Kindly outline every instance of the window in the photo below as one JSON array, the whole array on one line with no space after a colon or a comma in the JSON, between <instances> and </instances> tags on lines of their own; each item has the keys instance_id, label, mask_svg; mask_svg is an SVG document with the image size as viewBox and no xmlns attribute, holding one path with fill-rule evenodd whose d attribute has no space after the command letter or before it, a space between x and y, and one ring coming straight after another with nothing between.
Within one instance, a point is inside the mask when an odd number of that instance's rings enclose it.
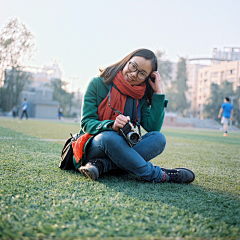
<instances>
[{"instance_id":1,"label":"window","mask_svg":"<svg viewBox=\"0 0 240 240\"><path fill-rule=\"evenodd\" d=\"M235 74L235 69L232 69L227 71L227 75L230 75Z\"/></svg>"},{"instance_id":2,"label":"window","mask_svg":"<svg viewBox=\"0 0 240 240\"><path fill-rule=\"evenodd\" d=\"M208 72L207 70L205 73L205 76L207 76Z\"/></svg>"},{"instance_id":3,"label":"window","mask_svg":"<svg viewBox=\"0 0 240 240\"><path fill-rule=\"evenodd\" d=\"M215 72L211 74L211 77L218 77L218 72Z\"/></svg>"}]
</instances>

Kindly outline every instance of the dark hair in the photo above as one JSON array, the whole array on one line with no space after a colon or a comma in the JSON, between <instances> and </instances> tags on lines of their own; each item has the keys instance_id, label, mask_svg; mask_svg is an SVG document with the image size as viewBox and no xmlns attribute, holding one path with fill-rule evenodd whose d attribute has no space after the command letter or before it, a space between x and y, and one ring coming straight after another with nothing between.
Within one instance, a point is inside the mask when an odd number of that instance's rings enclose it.
<instances>
[{"instance_id":1,"label":"dark hair","mask_svg":"<svg viewBox=\"0 0 240 240\"><path fill-rule=\"evenodd\" d=\"M231 100L227 97L225 97L226 101L230 102L229 101Z\"/></svg>"},{"instance_id":2,"label":"dark hair","mask_svg":"<svg viewBox=\"0 0 240 240\"><path fill-rule=\"evenodd\" d=\"M128 55L120 61L114 64L109 66L102 70L103 69L99 69L100 71L100 77L103 77L105 83L110 84L112 84L111 83L119 71L122 70L132 57L137 56L143 57L147 60L151 60L152 67L152 71L150 74L150 76L153 71L157 71L158 63L157 64L157 59L155 55L151 50L145 49L138 49ZM146 82L146 89L145 94L148 100L149 104L151 104L152 98L152 96L154 92L147 79Z\"/></svg>"}]
</instances>

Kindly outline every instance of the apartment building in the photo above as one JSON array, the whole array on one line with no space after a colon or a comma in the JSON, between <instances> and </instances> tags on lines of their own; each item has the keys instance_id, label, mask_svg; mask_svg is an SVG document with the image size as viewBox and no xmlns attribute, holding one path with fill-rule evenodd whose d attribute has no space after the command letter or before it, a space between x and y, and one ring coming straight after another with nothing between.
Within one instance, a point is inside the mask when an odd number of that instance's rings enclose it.
<instances>
[{"instance_id":1,"label":"apartment building","mask_svg":"<svg viewBox=\"0 0 240 240\"><path fill-rule=\"evenodd\" d=\"M219 63L212 61L212 65L211 66L207 66L200 69L199 69L197 86L196 97L196 103L197 115L201 117L203 109L203 105L207 103L207 100L210 96L210 87L212 83L218 84L219 85L224 81L226 80L232 83L233 83L233 88L235 91L237 87L240 86L240 73L239 69L240 65L240 60L235 60L237 61L222 61Z\"/></svg>"},{"instance_id":2,"label":"apartment building","mask_svg":"<svg viewBox=\"0 0 240 240\"><path fill-rule=\"evenodd\" d=\"M188 79L186 83L188 87L188 92L187 90L186 95L187 101L191 104L190 107L190 114L195 116L197 113L196 105L197 103L197 96L198 78L198 74L200 69L206 66L206 65L197 64L193 64L187 63L186 68L187 66L187 77Z\"/></svg>"},{"instance_id":3,"label":"apartment building","mask_svg":"<svg viewBox=\"0 0 240 240\"><path fill-rule=\"evenodd\" d=\"M46 66L46 64L43 68L35 67L28 67L29 72L33 73L32 74L32 80L31 85L34 87L42 87L46 85L47 84L51 84L51 80L54 79L61 79L62 75L62 73L58 65L58 64L55 63L51 65L53 66Z\"/></svg>"}]
</instances>

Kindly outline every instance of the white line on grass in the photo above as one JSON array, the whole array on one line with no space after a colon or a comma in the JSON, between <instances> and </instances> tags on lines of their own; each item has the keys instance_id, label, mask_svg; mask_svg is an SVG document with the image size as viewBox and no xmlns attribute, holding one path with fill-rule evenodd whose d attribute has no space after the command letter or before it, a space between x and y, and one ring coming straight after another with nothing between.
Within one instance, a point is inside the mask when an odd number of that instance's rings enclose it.
<instances>
[{"instance_id":1,"label":"white line on grass","mask_svg":"<svg viewBox=\"0 0 240 240\"><path fill-rule=\"evenodd\" d=\"M44 139L30 138L20 138L6 137L0 137L0 139L5 140L20 140L18 139L22 140L26 140L33 141L31 140L38 141L53 141L53 142L57 141L61 141L65 142L67 140L65 139Z\"/></svg>"}]
</instances>

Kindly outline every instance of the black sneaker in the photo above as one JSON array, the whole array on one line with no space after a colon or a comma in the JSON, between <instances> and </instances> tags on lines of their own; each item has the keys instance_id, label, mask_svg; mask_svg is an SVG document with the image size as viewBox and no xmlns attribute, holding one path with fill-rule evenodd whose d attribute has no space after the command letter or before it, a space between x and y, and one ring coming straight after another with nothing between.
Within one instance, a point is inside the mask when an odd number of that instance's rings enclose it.
<instances>
[{"instance_id":1,"label":"black sneaker","mask_svg":"<svg viewBox=\"0 0 240 240\"><path fill-rule=\"evenodd\" d=\"M84 175L85 176L89 178L94 181L96 181L99 177L99 173L98 168L91 163L88 163L84 166L80 166L82 167L78 168L78 171Z\"/></svg>"},{"instance_id":2,"label":"black sneaker","mask_svg":"<svg viewBox=\"0 0 240 240\"><path fill-rule=\"evenodd\" d=\"M178 167L180 168L170 169L161 168L166 174L167 175L165 179L166 179L166 182L181 183L190 183L194 181L195 177L195 175L193 171L189 169L185 168L184 168Z\"/></svg>"}]
</instances>

